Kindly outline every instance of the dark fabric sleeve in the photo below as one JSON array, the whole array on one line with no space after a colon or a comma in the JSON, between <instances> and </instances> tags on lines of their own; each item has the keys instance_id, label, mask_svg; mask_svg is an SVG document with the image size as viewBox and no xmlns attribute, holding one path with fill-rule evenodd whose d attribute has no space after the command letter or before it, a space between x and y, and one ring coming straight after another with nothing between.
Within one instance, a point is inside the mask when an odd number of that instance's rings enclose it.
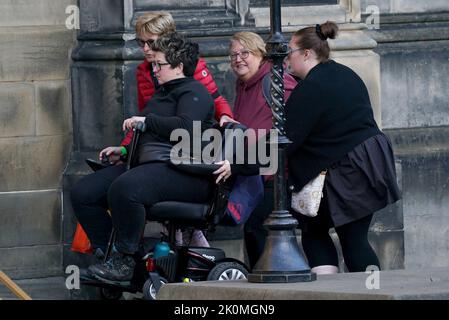
<instances>
[{"instance_id":1,"label":"dark fabric sleeve","mask_svg":"<svg viewBox=\"0 0 449 320\"><path fill-rule=\"evenodd\" d=\"M260 166L257 164L248 165L250 164L244 164L240 165L234 164L235 165L231 165L231 174L234 175L243 175L247 176L252 175L256 175L260 173Z\"/></svg>"},{"instance_id":2,"label":"dark fabric sleeve","mask_svg":"<svg viewBox=\"0 0 449 320\"><path fill-rule=\"evenodd\" d=\"M286 115L287 119L285 128L287 133L287 137L293 142L288 146L287 153L288 155L294 153L302 144L319 120L325 110L325 106L323 104L322 94L319 86L309 82L305 82L294 89L286 105Z\"/></svg>"},{"instance_id":3,"label":"dark fabric sleeve","mask_svg":"<svg viewBox=\"0 0 449 320\"><path fill-rule=\"evenodd\" d=\"M176 115L169 117L156 115L151 113L146 116L146 122L147 130L150 130L165 138L169 139L172 131L178 128L188 130L191 134L193 130L193 121L201 121L206 120L208 115L213 109L213 101L207 91L199 90L190 90L182 93L178 96L177 109Z\"/></svg>"},{"instance_id":4,"label":"dark fabric sleeve","mask_svg":"<svg viewBox=\"0 0 449 320\"><path fill-rule=\"evenodd\" d=\"M245 143L245 152L235 152L233 162L231 162L231 174L248 175L257 175L261 174L261 168L269 168L272 163L272 159L270 159L269 135L265 135L258 138L258 143ZM273 156L277 157L277 153ZM259 150L260 147L263 150ZM252 154L252 156L248 155ZM259 156L263 155L263 157Z\"/></svg>"}]
</instances>

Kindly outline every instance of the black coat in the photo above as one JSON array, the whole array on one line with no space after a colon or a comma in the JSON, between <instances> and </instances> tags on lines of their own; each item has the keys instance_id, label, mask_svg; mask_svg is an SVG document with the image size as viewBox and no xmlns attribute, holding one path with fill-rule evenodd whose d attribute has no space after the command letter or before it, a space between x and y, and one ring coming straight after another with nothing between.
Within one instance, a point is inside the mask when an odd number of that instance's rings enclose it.
<instances>
[{"instance_id":1,"label":"black coat","mask_svg":"<svg viewBox=\"0 0 449 320\"><path fill-rule=\"evenodd\" d=\"M182 149L183 155L188 156L201 157L201 145L200 147L199 154L195 153L193 140L198 141L202 144L201 136L202 132L212 126L214 113L214 101L205 87L199 82L189 77L177 79L165 83L159 87L152 99L149 100L145 108L140 115L145 117L146 130L140 137L137 150L138 159L138 163L142 163L158 161L169 161L172 146L180 142L179 138L175 141L170 141L171 133L177 129L183 129L188 132L190 139L189 146L184 143L188 141L183 141L184 147L189 149ZM197 132L193 130L194 126L194 122L201 122L201 130Z\"/></svg>"},{"instance_id":2,"label":"black coat","mask_svg":"<svg viewBox=\"0 0 449 320\"><path fill-rule=\"evenodd\" d=\"M368 92L365 85L358 75L349 68L334 61L330 60L319 64L310 71L302 83L295 88L286 105L286 112L287 120L286 125L287 135L292 142L287 151L289 174L289 184L298 192L306 184L323 170L329 167L362 142L380 132L374 118Z\"/></svg>"},{"instance_id":3,"label":"black coat","mask_svg":"<svg viewBox=\"0 0 449 320\"><path fill-rule=\"evenodd\" d=\"M146 117L145 123L147 128L145 133L142 135L140 143L144 143L152 141L163 142L174 144L174 142L170 142L170 136L175 129L186 129L192 137L193 133L193 121L202 121L202 131L210 128L213 122L214 111L214 101L205 87L198 81L190 77L185 78L177 79L170 81L160 86L153 97L147 104L141 115Z\"/></svg>"}]
</instances>

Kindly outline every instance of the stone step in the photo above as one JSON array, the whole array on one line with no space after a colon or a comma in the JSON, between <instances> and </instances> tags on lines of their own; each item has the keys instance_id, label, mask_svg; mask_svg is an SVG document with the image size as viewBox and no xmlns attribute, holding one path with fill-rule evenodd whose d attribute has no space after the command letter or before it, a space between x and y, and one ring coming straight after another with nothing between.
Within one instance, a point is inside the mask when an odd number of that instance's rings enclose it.
<instances>
[{"instance_id":1,"label":"stone step","mask_svg":"<svg viewBox=\"0 0 449 320\"><path fill-rule=\"evenodd\" d=\"M189 17L187 16L204 17L217 16L230 14L230 15L234 14L229 11L221 8L217 8L213 9L206 9L196 10L192 9L176 10L171 10L170 12L175 19L179 17ZM148 10L137 9L134 14L134 19L135 19L145 13Z\"/></svg>"},{"instance_id":2,"label":"stone step","mask_svg":"<svg viewBox=\"0 0 449 320\"><path fill-rule=\"evenodd\" d=\"M168 284L161 287L157 297L160 300L284 300L406 300L437 299L445 300L449 299L449 268L439 268L416 270L394 270L369 273L344 273L318 276L316 281L311 282L270 284L264 283L250 283L245 280L231 281L199 282Z\"/></svg>"}]
</instances>

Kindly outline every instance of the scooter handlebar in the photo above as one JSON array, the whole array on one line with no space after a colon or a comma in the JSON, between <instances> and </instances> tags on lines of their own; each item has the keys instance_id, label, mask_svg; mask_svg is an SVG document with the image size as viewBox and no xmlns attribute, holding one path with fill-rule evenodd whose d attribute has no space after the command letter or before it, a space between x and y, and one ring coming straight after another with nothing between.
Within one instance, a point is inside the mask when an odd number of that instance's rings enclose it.
<instances>
[{"instance_id":1,"label":"scooter handlebar","mask_svg":"<svg viewBox=\"0 0 449 320\"><path fill-rule=\"evenodd\" d=\"M146 124L144 122L140 122L140 121L135 123L134 122L133 127L135 131L140 131L142 133L146 131Z\"/></svg>"}]
</instances>

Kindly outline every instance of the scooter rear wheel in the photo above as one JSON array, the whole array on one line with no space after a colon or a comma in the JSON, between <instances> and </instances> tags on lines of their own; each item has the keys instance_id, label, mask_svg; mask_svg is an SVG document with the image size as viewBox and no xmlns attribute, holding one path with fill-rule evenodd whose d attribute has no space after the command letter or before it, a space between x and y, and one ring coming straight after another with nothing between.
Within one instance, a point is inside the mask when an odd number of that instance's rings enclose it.
<instances>
[{"instance_id":1,"label":"scooter rear wheel","mask_svg":"<svg viewBox=\"0 0 449 320\"><path fill-rule=\"evenodd\" d=\"M153 282L149 277L144 284L143 289L143 295L145 300L156 300L157 292ZM161 277L160 278L161 286L169 282L165 279L166 278Z\"/></svg>"}]
</instances>

